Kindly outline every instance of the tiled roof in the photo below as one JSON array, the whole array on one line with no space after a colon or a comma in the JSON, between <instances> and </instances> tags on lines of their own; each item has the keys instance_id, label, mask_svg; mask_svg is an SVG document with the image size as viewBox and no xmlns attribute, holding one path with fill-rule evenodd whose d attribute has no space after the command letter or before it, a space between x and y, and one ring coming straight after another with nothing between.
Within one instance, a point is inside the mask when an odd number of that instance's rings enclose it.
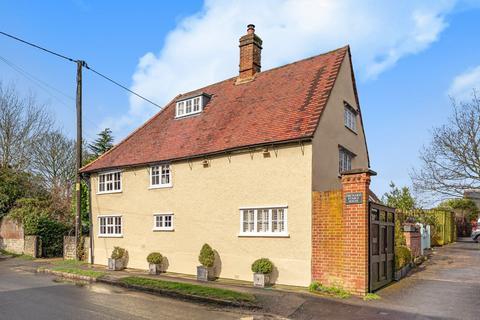
<instances>
[{"instance_id":1,"label":"tiled roof","mask_svg":"<svg viewBox=\"0 0 480 320\"><path fill-rule=\"evenodd\" d=\"M330 52L256 74L254 80L243 84L235 84L236 77L193 91L207 93L212 97L200 114L175 120L175 99L142 126L97 160L82 168L82 172L97 171L102 169L123 167L179 159L191 158L250 146L290 141L312 137L316 129L345 56L349 51L348 46ZM176 98L192 94L187 93Z\"/></svg>"}]
</instances>

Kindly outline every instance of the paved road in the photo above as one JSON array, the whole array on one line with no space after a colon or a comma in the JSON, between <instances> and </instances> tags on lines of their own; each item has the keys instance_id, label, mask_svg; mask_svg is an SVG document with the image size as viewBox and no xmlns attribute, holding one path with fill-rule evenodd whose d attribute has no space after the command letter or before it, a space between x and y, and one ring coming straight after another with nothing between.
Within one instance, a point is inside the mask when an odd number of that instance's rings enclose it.
<instances>
[{"instance_id":1,"label":"paved road","mask_svg":"<svg viewBox=\"0 0 480 320\"><path fill-rule=\"evenodd\" d=\"M98 284L81 286L70 283L56 282L54 277L34 274L24 266L19 265L20 261L16 259L0 260L0 319L12 320L21 319L51 320L58 319L113 319L117 320L132 319L252 319L248 315L231 310L219 310L196 304L179 301Z\"/></svg>"},{"instance_id":2,"label":"paved road","mask_svg":"<svg viewBox=\"0 0 480 320\"><path fill-rule=\"evenodd\" d=\"M464 320L471 319L480 319L480 244L472 242L469 238L464 238L453 244L435 250L432 258L423 265L418 272L394 285L379 291L382 298L380 305L391 305L398 309L415 313L415 314L433 318L460 319Z\"/></svg>"},{"instance_id":3,"label":"paved road","mask_svg":"<svg viewBox=\"0 0 480 320\"><path fill-rule=\"evenodd\" d=\"M345 300L343 304L336 300L328 301L309 299L289 317L296 319L382 319L390 320L401 319L449 319L476 320L480 319L480 244L474 243L468 239L460 239L459 242L439 248L435 248L431 258L415 272L401 281L393 284L377 292L381 296L381 300L364 302L358 299Z\"/></svg>"},{"instance_id":4,"label":"paved road","mask_svg":"<svg viewBox=\"0 0 480 320\"><path fill-rule=\"evenodd\" d=\"M258 294L265 307L265 312L278 314L286 318L307 320L324 319L384 319L388 320L405 319L480 319L480 245L467 240L435 249L431 259L416 272L405 279L378 292L382 300L366 302L357 298L345 299L323 298L302 294L295 294L279 291L259 291ZM241 313L237 310L221 310L198 305L98 284L93 285L77 286L70 283L53 282L53 278L43 275L35 275L28 268L28 264L16 259L0 260L0 319L120 319L251 319L250 315Z\"/></svg>"}]
</instances>

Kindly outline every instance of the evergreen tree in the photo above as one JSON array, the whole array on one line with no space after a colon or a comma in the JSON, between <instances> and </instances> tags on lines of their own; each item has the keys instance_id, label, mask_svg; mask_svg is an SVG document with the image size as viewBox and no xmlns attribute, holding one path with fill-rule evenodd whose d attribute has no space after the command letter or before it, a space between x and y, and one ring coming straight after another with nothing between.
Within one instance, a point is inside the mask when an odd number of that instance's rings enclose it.
<instances>
[{"instance_id":1,"label":"evergreen tree","mask_svg":"<svg viewBox=\"0 0 480 320\"><path fill-rule=\"evenodd\" d=\"M92 143L88 145L88 146L90 150L93 154L94 158L98 158L101 155L109 150L113 147L113 142L114 140L111 129L107 128L97 134L98 138Z\"/></svg>"}]
</instances>

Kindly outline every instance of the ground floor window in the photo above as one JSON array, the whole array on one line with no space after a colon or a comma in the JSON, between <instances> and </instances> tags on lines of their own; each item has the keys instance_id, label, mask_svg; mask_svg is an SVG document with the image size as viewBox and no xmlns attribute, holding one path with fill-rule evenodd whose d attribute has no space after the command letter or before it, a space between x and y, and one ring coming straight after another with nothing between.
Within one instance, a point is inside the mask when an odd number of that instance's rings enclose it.
<instances>
[{"instance_id":1,"label":"ground floor window","mask_svg":"<svg viewBox=\"0 0 480 320\"><path fill-rule=\"evenodd\" d=\"M280 206L278 207L246 208L240 208L240 235L249 236L284 236L288 235L287 226L287 206Z\"/></svg>"},{"instance_id":2,"label":"ground floor window","mask_svg":"<svg viewBox=\"0 0 480 320\"><path fill-rule=\"evenodd\" d=\"M173 213L162 213L160 214L154 214L154 225L153 230L156 231L170 231L174 230L174 217Z\"/></svg>"},{"instance_id":3,"label":"ground floor window","mask_svg":"<svg viewBox=\"0 0 480 320\"><path fill-rule=\"evenodd\" d=\"M123 229L122 224L122 216L116 215L110 215L108 216L99 216L99 236L114 237L122 236Z\"/></svg>"}]
</instances>

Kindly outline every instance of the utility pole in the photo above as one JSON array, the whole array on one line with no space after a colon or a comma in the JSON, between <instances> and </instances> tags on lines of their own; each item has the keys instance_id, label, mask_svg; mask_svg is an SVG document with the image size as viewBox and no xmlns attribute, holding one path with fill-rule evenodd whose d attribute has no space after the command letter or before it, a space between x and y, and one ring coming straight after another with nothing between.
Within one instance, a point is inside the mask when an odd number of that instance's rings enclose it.
<instances>
[{"instance_id":1,"label":"utility pole","mask_svg":"<svg viewBox=\"0 0 480 320\"><path fill-rule=\"evenodd\" d=\"M79 254L78 249L81 238L81 232L82 234L81 225L81 175L79 171L82 165L82 69L85 64L85 62L81 60L77 60L77 79L76 102L76 117L77 127L76 150L76 183L75 187L76 193L76 208L75 225L76 255L79 259Z\"/></svg>"}]
</instances>

